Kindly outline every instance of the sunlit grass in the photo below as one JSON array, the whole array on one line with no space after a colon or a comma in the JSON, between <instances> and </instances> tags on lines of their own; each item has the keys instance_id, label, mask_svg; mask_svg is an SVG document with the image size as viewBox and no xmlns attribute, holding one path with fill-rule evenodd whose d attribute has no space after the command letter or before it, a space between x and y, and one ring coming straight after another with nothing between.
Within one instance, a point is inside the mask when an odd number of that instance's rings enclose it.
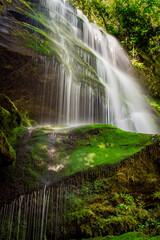
<instances>
[{"instance_id":1,"label":"sunlit grass","mask_svg":"<svg viewBox=\"0 0 160 240\"><path fill-rule=\"evenodd\" d=\"M66 174L67 176L86 169L90 167L96 166L104 164L115 164L128 157L140 151L142 148L151 143L151 135L147 135L128 132L123 131L115 127L107 125L87 125L89 126L80 127L73 130L70 134L73 134L73 141L74 149L70 152L69 157L66 168Z\"/></svg>"}]
</instances>

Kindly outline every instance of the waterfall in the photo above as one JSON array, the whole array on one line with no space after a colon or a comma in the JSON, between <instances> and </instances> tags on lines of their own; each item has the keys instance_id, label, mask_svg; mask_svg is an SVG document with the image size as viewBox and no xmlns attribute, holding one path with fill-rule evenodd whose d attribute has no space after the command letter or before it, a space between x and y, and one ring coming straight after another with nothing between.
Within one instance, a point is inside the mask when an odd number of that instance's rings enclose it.
<instances>
[{"instance_id":1,"label":"waterfall","mask_svg":"<svg viewBox=\"0 0 160 240\"><path fill-rule=\"evenodd\" d=\"M42 0L50 15L49 28L52 33L53 46L57 54L59 61L58 63L54 60L48 64L46 60L46 75L52 73L53 82L56 82L56 91L53 92L54 84L52 83L46 90L46 84L44 84L44 90L42 102L41 123L44 123L43 113L46 99L49 99L49 123L55 123L69 125L99 123L110 124L118 127L124 130L129 131L145 133L159 133L155 117L143 97L143 94L135 79L128 72L131 65L129 59L118 41L112 36L106 33L95 25L89 22L87 18L83 15L81 11L77 10L67 2L60 0ZM54 118L52 118L51 112L54 112ZM52 70L47 66L52 65Z\"/></svg>"}]
</instances>

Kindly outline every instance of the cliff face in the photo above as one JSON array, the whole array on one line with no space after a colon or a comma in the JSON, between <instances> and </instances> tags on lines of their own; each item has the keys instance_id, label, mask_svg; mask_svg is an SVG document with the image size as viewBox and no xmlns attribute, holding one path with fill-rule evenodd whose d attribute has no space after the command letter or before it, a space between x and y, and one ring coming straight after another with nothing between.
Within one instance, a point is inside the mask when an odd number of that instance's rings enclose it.
<instances>
[{"instance_id":1,"label":"cliff face","mask_svg":"<svg viewBox=\"0 0 160 240\"><path fill-rule=\"evenodd\" d=\"M35 26L36 30L45 29L45 27L40 23L38 17L34 21L33 16L35 16L34 11L30 5L40 8L36 10L39 12L42 7L39 2L35 1L27 3L27 1L1 1L0 10L0 70L1 74L0 83L0 91L10 97L18 108L24 113L27 114L27 110L31 118L38 120L39 118L41 104L43 92L44 82L49 85L51 79L49 75L44 79L45 68L45 64L46 58L49 63L52 52L47 47L48 42L42 35L35 31L30 28ZM27 15L32 14L32 17L32 18ZM43 12L45 13L45 8ZM52 71L54 70L52 66ZM39 3L36 5L34 4ZM47 112L47 105L46 110Z\"/></svg>"}]
</instances>

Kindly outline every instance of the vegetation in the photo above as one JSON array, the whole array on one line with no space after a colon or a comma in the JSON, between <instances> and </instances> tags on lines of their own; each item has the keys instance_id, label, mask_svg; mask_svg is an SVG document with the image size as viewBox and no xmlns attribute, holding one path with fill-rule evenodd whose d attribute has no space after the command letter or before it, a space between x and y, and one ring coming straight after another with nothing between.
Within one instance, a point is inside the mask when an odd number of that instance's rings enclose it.
<instances>
[{"instance_id":1,"label":"vegetation","mask_svg":"<svg viewBox=\"0 0 160 240\"><path fill-rule=\"evenodd\" d=\"M152 240L159 240L160 238L160 236L152 237L151 238L147 235L142 233L143 232L131 232L123 234L121 236L115 237L105 236L107 237L101 237L91 238L94 240L145 240L149 239Z\"/></svg>"},{"instance_id":2,"label":"vegetation","mask_svg":"<svg viewBox=\"0 0 160 240\"><path fill-rule=\"evenodd\" d=\"M59 136L62 138L59 138L57 144L61 148L59 148L62 153L61 159L67 167L66 174L68 176L75 173L83 170L87 168L92 167L103 164L114 164L119 162L123 159L128 157L139 151L144 147L149 144L151 144L151 136L147 135L131 133L129 132L125 132L115 127L107 125L90 125L77 128L72 131L68 133L68 138L66 138L66 132L63 139L63 133Z\"/></svg>"},{"instance_id":3,"label":"vegetation","mask_svg":"<svg viewBox=\"0 0 160 240\"><path fill-rule=\"evenodd\" d=\"M155 108L155 110L158 114L159 116L160 114L160 99L155 99L145 96L145 97L147 101L153 108L154 110Z\"/></svg>"},{"instance_id":4,"label":"vegetation","mask_svg":"<svg viewBox=\"0 0 160 240\"><path fill-rule=\"evenodd\" d=\"M25 116L25 121L23 116L18 110L15 106L13 102L5 95L4 94L0 94L0 165L9 165L13 163L16 159L16 153L14 149L19 145L21 139L24 134L27 130L26 127L23 126L24 122L29 125L30 125L30 121Z\"/></svg>"},{"instance_id":5,"label":"vegetation","mask_svg":"<svg viewBox=\"0 0 160 240\"><path fill-rule=\"evenodd\" d=\"M31 126L30 120L21 114L10 99L3 94L0 94L0 166L7 166L14 162L15 164L2 170L0 176L0 182L10 187L9 191L12 196L23 194L45 184L58 180L60 175L76 180L77 184L73 185L73 190L64 193L65 207L65 222L64 231L68 239L76 238L109 239L121 240L130 239L160 239L160 202L159 150L159 146L147 148L158 136L130 133L108 125L91 125L80 127L70 131L66 130L57 134L57 143L53 135L55 128L37 128L28 133L25 126ZM92 22L96 21L98 25L104 27L106 31L116 36L127 50L132 58L132 63L146 79L145 84L148 90L154 97L158 97L160 93L159 51L160 31L160 5L159 0L84 0L70 0L70 2L82 10ZM48 24L43 13L36 13L36 5L24 0L17 1L18 7L10 0L1 0L0 10L2 14L4 5L8 6L12 4L22 17L26 15L31 22L16 21L12 34L17 39L17 43L48 57L55 55L58 60L62 61L57 53L58 44L51 39L53 33ZM99 88L102 95L104 91L103 85L99 83L95 71L94 56L90 57L90 52L71 38L72 48L82 49L93 62L90 66L82 57L76 57L76 50L73 54L76 69L81 62L91 75L75 73L76 80L83 82L94 88ZM160 112L160 104L159 100L146 99ZM106 166L111 170L108 176L102 171ZM63 26L62 32L66 35L70 27ZM15 149L20 146L20 149L17 160ZM141 154L136 159L136 154L142 150ZM116 170L112 172L112 166L117 166ZM94 177L94 172L98 171L98 176ZM79 183L78 176L82 177ZM128 158L128 162L123 160ZM19 229L23 231L23 226Z\"/></svg>"},{"instance_id":6,"label":"vegetation","mask_svg":"<svg viewBox=\"0 0 160 240\"><path fill-rule=\"evenodd\" d=\"M158 152L154 152L152 147L143 150L139 157L133 156L113 171L112 168L109 175L105 175L103 170L105 166L117 165L123 159L139 151L147 145L152 143L152 136L140 134L128 133L111 126L101 125L89 125L70 130L60 130L57 134L57 151L55 147L55 138L53 134L57 128L46 127L33 129L27 142L21 143L21 148L15 166L11 166L1 172L0 180L3 184L3 179L7 180L8 185L14 186L13 192L19 191L19 187L21 193L35 189L39 186L50 183L54 179L59 179L59 176L70 175L69 181L73 182L72 190L67 191L64 196L65 206L64 210L65 224L65 233L66 239L85 238L107 235L106 239L111 239L115 236L129 232L133 232L119 237L123 239L131 237L146 237L160 235L160 224L158 219L160 215L159 206L160 193L159 192L159 175L157 167L159 163L158 156ZM64 165L57 173L56 166ZM90 157L91 152L96 156ZM93 177L97 170L97 177ZM103 167L98 169L98 165ZM137 233L131 231L139 231ZM52 154L54 152L54 159Z\"/></svg>"},{"instance_id":7,"label":"vegetation","mask_svg":"<svg viewBox=\"0 0 160 240\"><path fill-rule=\"evenodd\" d=\"M160 235L160 224L159 220L160 208L159 201L157 197L158 192L157 191L159 187L158 173L156 169L153 172L154 159L150 158L146 162L137 161L137 165L140 166L140 172L142 173L137 175L138 180L135 178L124 181L124 174L129 178L136 173L137 167L132 164L132 168L129 167L128 163L123 167L119 169L117 173L109 177L104 177L100 174L97 179L90 181L83 182L82 186L78 186L79 190L77 192L77 185L71 192L66 195L66 210L65 214L66 218L66 231L68 235L71 232L73 240L77 233L82 237L80 238L86 238L100 236L107 236L102 239L150 239L150 237L157 236L153 239L159 239L158 235ZM147 177L146 167L148 163L152 165L148 166L149 177L144 184L144 173ZM120 235L124 233L128 233L118 237L112 238L110 237L112 236ZM156 185L152 186L154 179L157 179ZM128 171L124 172L124 167ZM101 239L100 237L94 239ZM132 232L137 231L139 232Z\"/></svg>"}]
</instances>

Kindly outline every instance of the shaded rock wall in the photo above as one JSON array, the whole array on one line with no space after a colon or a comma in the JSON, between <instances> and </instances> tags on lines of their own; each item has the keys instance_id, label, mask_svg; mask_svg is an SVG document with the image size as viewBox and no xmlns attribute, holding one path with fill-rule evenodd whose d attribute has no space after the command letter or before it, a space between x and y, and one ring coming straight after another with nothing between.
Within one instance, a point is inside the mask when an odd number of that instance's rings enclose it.
<instances>
[{"instance_id":1,"label":"shaded rock wall","mask_svg":"<svg viewBox=\"0 0 160 240\"><path fill-rule=\"evenodd\" d=\"M0 70L1 74L0 83L0 92L5 94L10 97L20 111L26 114L28 112L30 117L36 120L40 119L43 95L44 91L44 81L49 84L45 88L50 88L50 81L54 79L49 73L54 71L53 66L50 64L53 60L44 53L33 48L35 43L35 48L40 45L43 40L37 33L33 30L28 29L22 26L22 23L27 23L31 25L38 28L45 28L43 25L27 16L25 12L32 12L26 5L19 1L13 1L9 4L7 1L3 1L1 6L0 17ZM50 65L48 71L48 76L45 76L46 61L49 66ZM46 118L48 117L47 108L46 104L46 111L44 111L44 116L46 113ZM29 39L34 41L29 44ZM33 36L33 40L29 38ZM24 42L28 40L28 43Z\"/></svg>"},{"instance_id":2,"label":"shaded rock wall","mask_svg":"<svg viewBox=\"0 0 160 240\"><path fill-rule=\"evenodd\" d=\"M23 53L12 52L4 48L0 50L0 65L1 77L0 86L1 92L5 94L10 97L17 107L18 109L27 114L28 110L30 118L34 119L38 121L40 117L42 104L44 84L45 80L48 84L47 88L49 88L52 81L53 81L52 76L44 76L45 70L45 65L44 60L39 57L34 57L21 54ZM47 112L48 110L46 105L46 119L48 114ZM28 53L28 49L26 49L26 53ZM52 65L51 68L52 70Z\"/></svg>"}]
</instances>

